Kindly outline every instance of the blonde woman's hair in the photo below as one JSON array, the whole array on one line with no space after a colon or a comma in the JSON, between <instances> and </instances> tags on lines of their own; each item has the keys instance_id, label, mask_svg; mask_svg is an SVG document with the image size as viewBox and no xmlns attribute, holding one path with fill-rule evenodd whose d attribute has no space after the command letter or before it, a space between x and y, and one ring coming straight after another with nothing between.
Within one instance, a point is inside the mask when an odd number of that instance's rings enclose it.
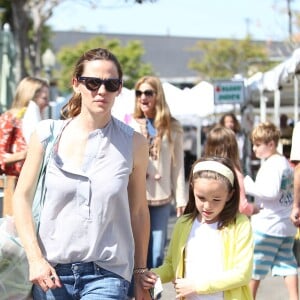
<instances>
[{"instance_id":1,"label":"blonde woman's hair","mask_svg":"<svg viewBox=\"0 0 300 300\"><path fill-rule=\"evenodd\" d=\"M27 76L29 77L27 77L23 78L19 83L17 87L16 91L12 104L11 108L21 108L26 107L28 106L30 101L35 101L38 94L39 94L43 87L49 87L47 81L40 78Z\"/></svg>"},{"instance_id":2,"label":"blonde woman's hair","mask_svg":"<svg viewBox=\"0 0 300 300\"><path fill-rule=\"evenodd\" d=\"M138 90L141 84L146 83L151 86L155 93L156 99L155 110L154 125L157 131L158 143L158 150L160 147L161 141L164 135L166 135L172 147L173 143L171 136L171 130L182 132L182 128L179 122L171 116L171 113L168 105L166 101L165 96L161 82L158 77L150 76L145 76L140 78L135 85L135 89ZM144 118L145 116L140 108L137 97L135 100L135 104L133 116L135 118Z\"/></svg>"}]
</instances>

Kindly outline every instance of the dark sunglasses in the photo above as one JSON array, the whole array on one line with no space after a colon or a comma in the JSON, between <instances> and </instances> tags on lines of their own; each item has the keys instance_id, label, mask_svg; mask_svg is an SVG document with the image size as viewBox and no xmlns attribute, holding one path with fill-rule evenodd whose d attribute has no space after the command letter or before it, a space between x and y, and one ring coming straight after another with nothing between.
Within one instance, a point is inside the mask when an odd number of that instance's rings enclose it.
<instances>
[{"instance_id":1,"label":"dark sunglasses","mask_svg":"<svg viewBox=\"0 0 300 300\"><path fill-rule=\"evenodd\" d=\"M135 93L136 97L141 97L143 93L146 97L151 97L156 93L152 90L144 90L146 91L135 90Z\"/></svg>"},{"instance_id":2,"label":"dark sunglasses","mask_svg":"<svg viewBox=\"0 0 300 300\"><path fill-rule=\"evenodd\" d=\"M80 82L84 82L85 85L87 89L91 91L95 91L99 89L102 84L104 84L105 89L109 92L116 92L119 88L122 83L122 80L117 78L102 79L95 77L85 77L81 76L76 79Z\"/></svg>"}]
</instances>

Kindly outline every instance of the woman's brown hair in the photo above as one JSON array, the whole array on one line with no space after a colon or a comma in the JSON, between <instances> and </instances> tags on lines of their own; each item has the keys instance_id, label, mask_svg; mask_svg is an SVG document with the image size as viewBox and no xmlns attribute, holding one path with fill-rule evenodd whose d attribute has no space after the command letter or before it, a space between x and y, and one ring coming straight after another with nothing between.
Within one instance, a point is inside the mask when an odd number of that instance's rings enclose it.
<instances>
[{"instance_id":1,"label":"woman's brown hair","mask_svg":"<svg viewBox=\"0 0 300 300\"><path fill-rule=\"evenodd\" d=\"M118 78L122 80L123 74L122 69L120 64L118 60L115 55L108 50L103 48L95 48L97 49L92 49L84 53L78 60L75 66L73 74L73 78L77 78L82 76L84 70L85 62L88 61L101 60L112 61L115 65L117 69L118 73ZM68 102L62 109L61 114L63 118L69 118L77 116L81 110L81 94L74 92L71 98Z\"/></svg>"},{"instance_id":2,"label":"woman's brown hair","mask_svg":"<svg viewBox=\"0 0 300 300\"><path fill-rule=\"evenodd\" d=\"M238 146L235 134L232 130L227 128L220 125L216 125L208 132L205 144L204 151L204 156L213 156L229 158L233 163L235 168L237 168L241 173L241 169Z\"/></svg>"}]
</instances>

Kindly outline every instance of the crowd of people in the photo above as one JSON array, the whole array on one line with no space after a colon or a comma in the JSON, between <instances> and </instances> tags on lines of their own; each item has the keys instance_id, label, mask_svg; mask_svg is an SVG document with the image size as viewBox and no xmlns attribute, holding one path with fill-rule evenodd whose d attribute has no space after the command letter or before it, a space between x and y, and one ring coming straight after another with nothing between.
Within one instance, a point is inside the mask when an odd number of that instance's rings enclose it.
<instances>
[{"instance_id":1,"label":"crowd of people","mask_svg":"<svg viewBox=\"0 0 300 300\"><path fill-rule=\"evenodd\" d=\"M195 153L196 146L187 158L184 127L171 115L160 79L155 76L145 76L136 81L134 113L124 122L114 117L111 112L115 99L121 92L123 84L123 72L117 57L107 49L97 48L83 53L76 63L72 77L73 95L62 110L62 120L42 120L42 113L48 103L49 87L42 79L27 77L20 82L12 108L1 116L1 131L5 132L6 140L0 136L0 146L13 136L6 128L17 127L17 134L9 147L0 151L1 173L18 177L13 199L13 214L18 234L25 250L29 266L29 280L32 284L32 299L127 299L146 300L161 298L163 291L159 287L160 283L173 282L177 298L190 300L211 299L217 300L226 299L246 300L255 299L260 282L271 271L273 276L281 276L285 281L290 300L299 299L297 265L293 249L294 238L300 223L300 152L299 148L300 123L295 125L289 159L277 149L283 132L271 122L258 123L249 134L244 132L235 113L226 113L206 133L202 153ZM46 192L38 223L34 219L32 208L41 169L50 138L55 140L47 166L46 178L43 184ZM167 236L169 217L174 206L177 218L169 245ZM262 162L256 174L250 173L249 156L254 156ZM53 126L60 126L57 135L53 136ZM193 136L198 132L189 128Z\"/></svg>"}]
</instances>

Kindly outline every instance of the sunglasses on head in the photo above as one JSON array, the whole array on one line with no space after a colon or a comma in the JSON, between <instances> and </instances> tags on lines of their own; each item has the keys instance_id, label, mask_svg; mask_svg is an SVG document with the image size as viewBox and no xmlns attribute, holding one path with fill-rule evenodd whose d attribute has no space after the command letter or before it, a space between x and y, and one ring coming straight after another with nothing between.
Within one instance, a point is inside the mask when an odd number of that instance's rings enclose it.
<instances>
[{"instance_id":1,"label":"sunglasses on head","mask_svg":"<svg viewBox=\"0 0 300 300\"><path fill-rule=\"evenodd\" d=\"M146 91L135 90L135 93L136 97L141 97L143 93L146 97L151 97L156 93L152 90L144 90Z\"/></svg>"},{"instance_id":2,"label":"sunglasses on head","mask_svg":"<svg viewBox=\"0 0 300 300\"><path fill-rule=\"evenodd\" d=\"M83 82L88 90L93 91L97 91L103 83L106 90L106 91L111 92L116 92L119 88L122 83L122 80L117 78L99 79L101 78L93 77L85 77L81 76L76 79L80 82Z\"/></svg>"}]
</instances>

